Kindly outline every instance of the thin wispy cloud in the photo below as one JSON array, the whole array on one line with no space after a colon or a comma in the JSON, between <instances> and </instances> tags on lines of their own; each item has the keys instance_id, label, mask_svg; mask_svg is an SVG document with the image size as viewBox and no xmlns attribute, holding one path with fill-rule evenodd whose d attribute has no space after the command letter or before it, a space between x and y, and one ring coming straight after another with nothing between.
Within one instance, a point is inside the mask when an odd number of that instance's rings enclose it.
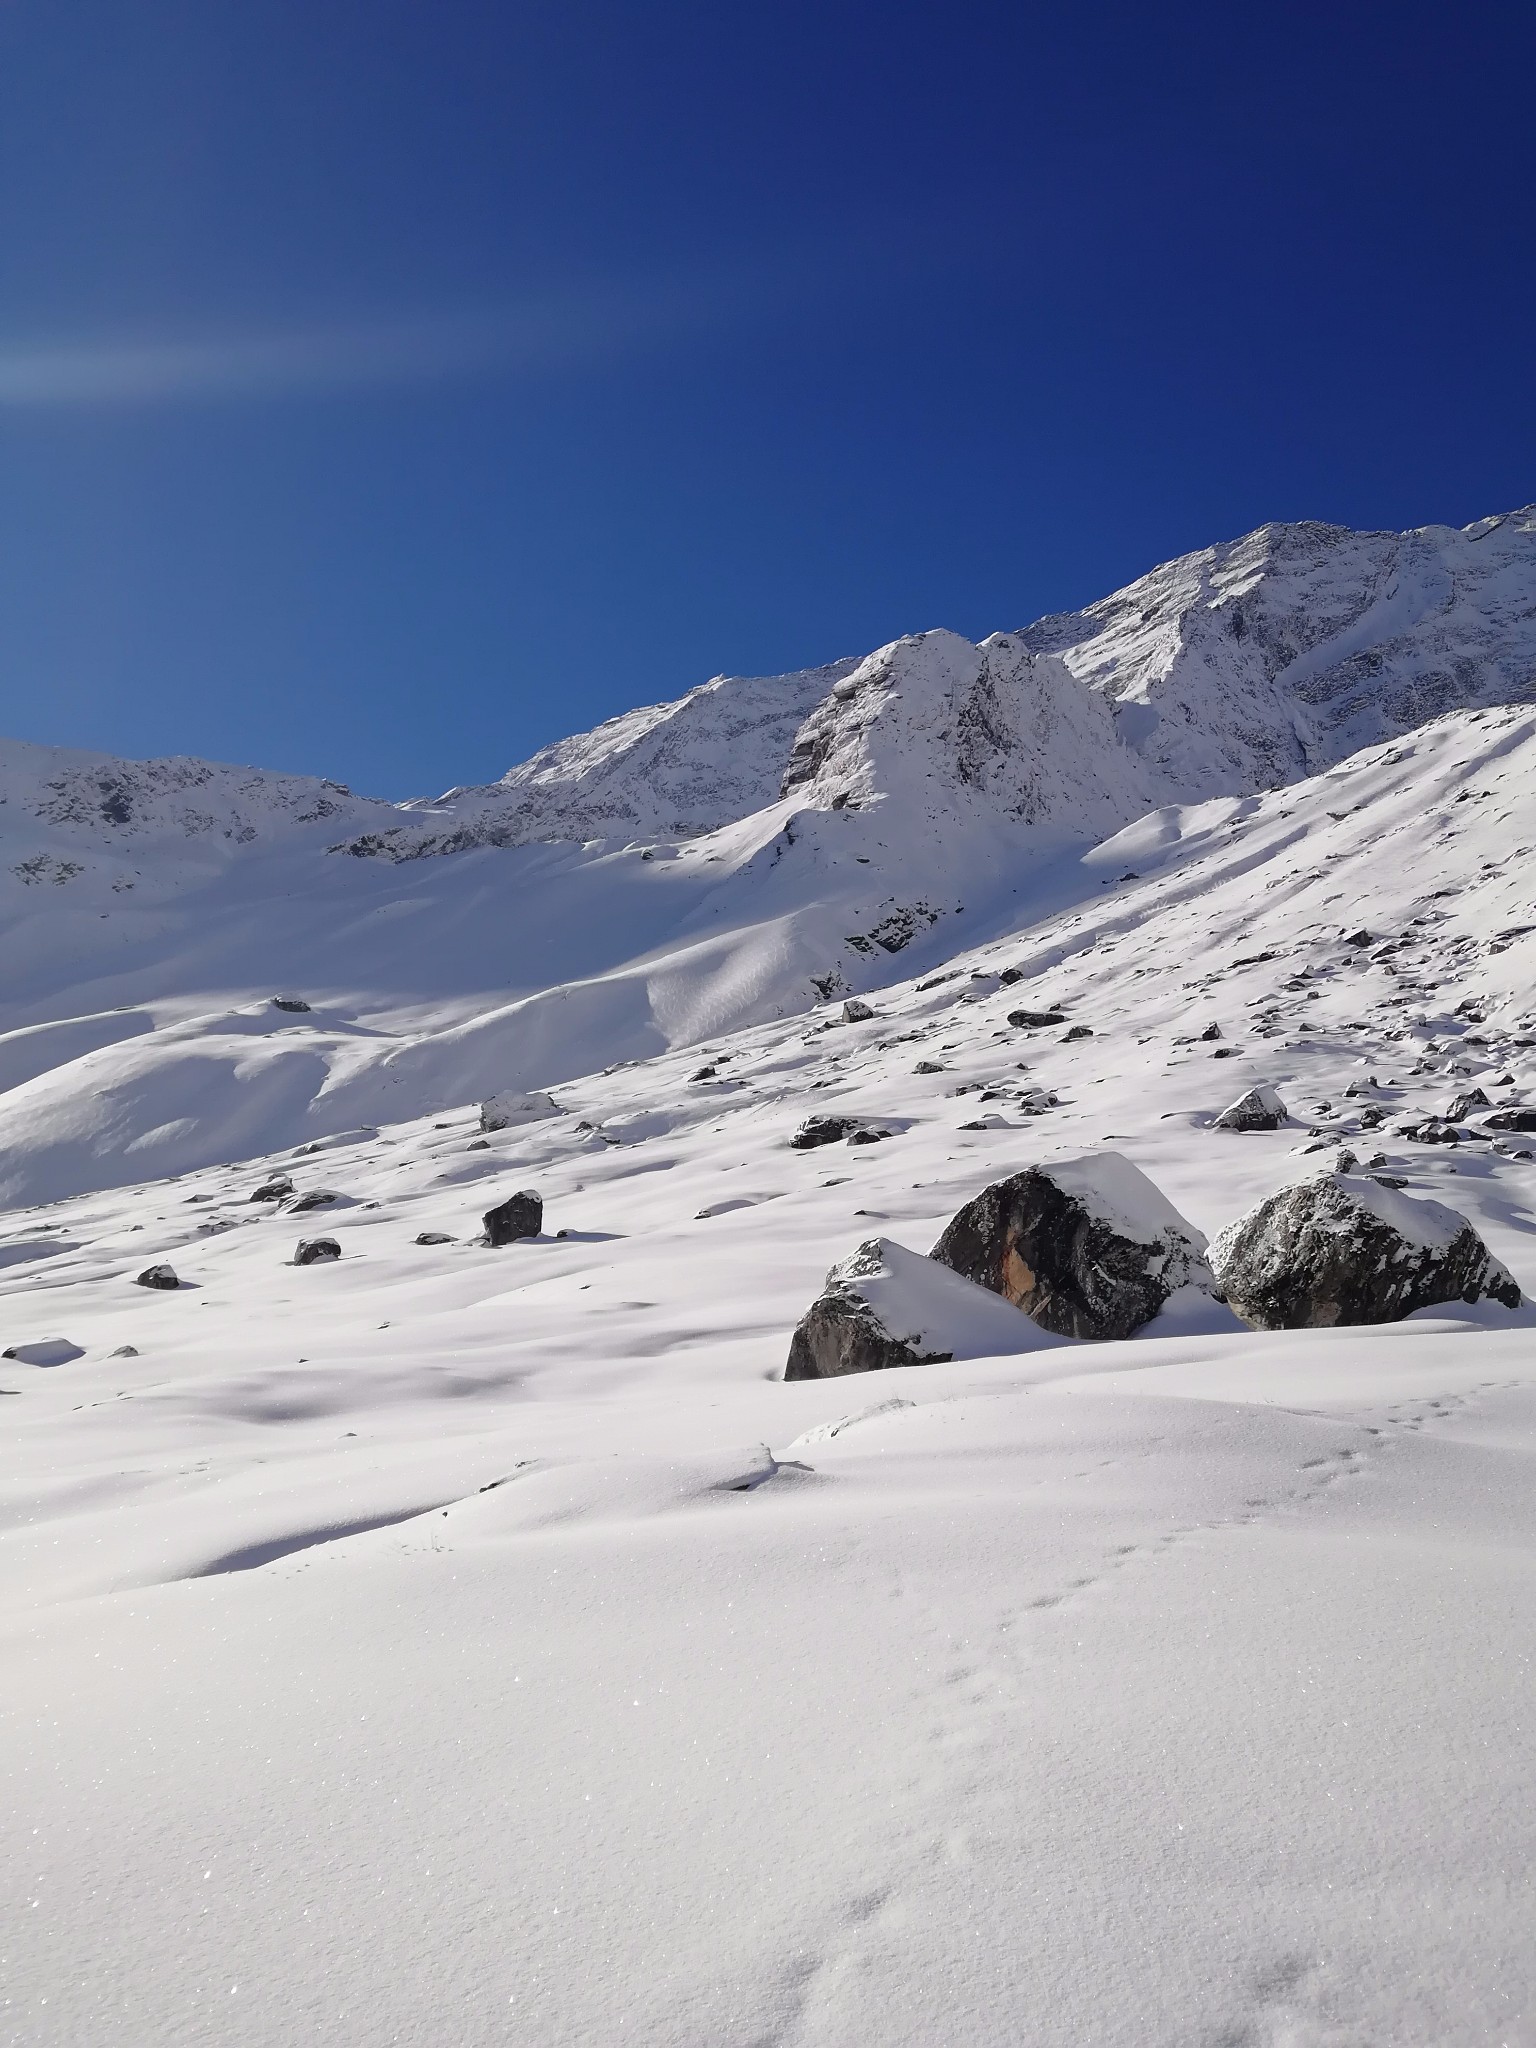
<instances>
[{"instance_id":1,"label":"thin wispy cloud","mask_svg":"<svg viewBox=\"0 0 1536 2048\"><path fill-rule=\"evenodd\" d=\"M643 285L604 285L545 295L520 305L466 315L369 321L174 338L107 336L24 341L0 337L0 409L31 409L155 404L192 400L269 398L429 383L479 374L511 375L561 369L703 335L784 303L785 284L797 283L801 294L819 263L787 263L781 258L716 273Z\"/></svg>"}]
</instances>

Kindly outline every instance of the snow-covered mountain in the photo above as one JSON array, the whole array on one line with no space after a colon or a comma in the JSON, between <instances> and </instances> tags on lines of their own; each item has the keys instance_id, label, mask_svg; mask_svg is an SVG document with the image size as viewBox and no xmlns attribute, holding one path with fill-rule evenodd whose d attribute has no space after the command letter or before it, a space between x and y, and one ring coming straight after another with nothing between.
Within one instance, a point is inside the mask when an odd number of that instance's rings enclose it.
<instances>
[{"instance_id":1,"label":"snow-covered mountain","mask_svg":"<svg viewBox=\"0 0 1536 2048\"><path fill-rule=\"evenodd\" d=\"M1529 703L1536 692L1536 511L1469 527L1367 536L1319 526L1276 527L1168 565L1086 612L973 644L946 630L905 637L861 660L773 679L716 679L673 704L630 714L544 751L497 782L402 806L357 797L336 783L179 760L136 763L13 744L0 751L0 923L8 968L0 1019L0 1183L7 1200L62 1194L429 1111L502 1086L541 1087L936 968L957 951L1098 890L1094 847L1148 814L1274 788L1318 773L1439 711ZM273 992L299 995L309 1014L272 1010Z\"/></svg>"},{"instance_id":2,"label":"snow-covered mountain","mask_svg":"<svg viewBox=\"0 0 1536 2048\"><path fill-rule=\"evenodd\" d=\"M823 2048L1192 2048L1461 2048L1531 2039L1536 1502L1536 520L1526 513L1457 533L1367 536L1287 526L1170 566L1088 612L982 642L933 631L810 676L716 683L541 754L501 781L398 807L300 777L7 748L0 801L0 1768L15 1851L0 1864L6 2040L30 2048L618 2042ZM1386 1327L1251 1329L1207 1291L1110 1342L1060 1335L990 1294L916 1364L832 1380L784 1378L792 1333L833 1267L928 1296L930 1248L991 1182L1086 1161L1087 1185L1142 1185L1204 1244L1296 1182L1336 1170L1386 1211L1474 1232L1526 1299L1442 1300ZM538 1236L493 1248L482 1215L526 1188L543 1197ZM553 1087L553 1098L482 1119L491 1092ZM1256 1092L1270 1128L1227 1129L1220 1113Z\"/></svg>"}]
</instances>

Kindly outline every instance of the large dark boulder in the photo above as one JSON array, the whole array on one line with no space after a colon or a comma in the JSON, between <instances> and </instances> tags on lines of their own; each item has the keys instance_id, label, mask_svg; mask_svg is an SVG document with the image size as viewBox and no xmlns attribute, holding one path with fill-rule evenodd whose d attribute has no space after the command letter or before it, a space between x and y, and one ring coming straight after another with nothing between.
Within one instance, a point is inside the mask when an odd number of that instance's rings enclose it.
<instances>
[{"instance_id":1,"label":"large dark boulder","mask_svg":"<svg viewBox=\"0 0 1536 2048\"><path fill-rule=\"evenodd\" d=\"M1511 1308L1520 1305L1520 1289L1465 1217L1441 1204L1408 1196L1371 1178L1330 1174L1280 1190L1220 1234L1211 1247L1209 1262L1235 1313L1259 1329L1282 1329L1387 1323L1434 1304L1492 1298Z\"/></svg>"},{"instance_id":2,"label":"large dark boulder","mask_svg":"<svg viewBox=\"0 0 1536 2048\"><path fill-rule=\"evenodd\" d=\"M828 1273L823 1290L794 1331L785 1372L788 1381L942 1362L955 1358L1006 1355L1037 1348L1050 1341L1013 1308L925 1257L887 1239L870 1239Z\"/></svg>"},{"instance_id":3,"label":"large dark boulder","mask_svg":"<svg viewBox=\"0 0 1536 2048\"><path fill-rule=\"evenodd\" d=\"M488 1243L494 1247L504 1246L513 1242L538 1237L542 1229L543 1203L539 1194L529 1189L514 1194L500 1204L484 1213L483 1222Z\"/></svg>"},{"instance_id":4,"label":"large dark boulder","mask_svg":"<svg viewBox=\"0 0 1536 2048\"><path fill-rule=\"evenodd\" d=\"M1191 1285L1209 1294L1217 1291L1204 1259L1205 1240L1129 1160L1112 1151L1030 1168L989 1187L956 1214L932 1250L932 1259L1012 1302L1042 1328L1060 1336L1091 1339L1123 1339L1156 1316L1175 1290Z\"/></svg>"}]
</instances>

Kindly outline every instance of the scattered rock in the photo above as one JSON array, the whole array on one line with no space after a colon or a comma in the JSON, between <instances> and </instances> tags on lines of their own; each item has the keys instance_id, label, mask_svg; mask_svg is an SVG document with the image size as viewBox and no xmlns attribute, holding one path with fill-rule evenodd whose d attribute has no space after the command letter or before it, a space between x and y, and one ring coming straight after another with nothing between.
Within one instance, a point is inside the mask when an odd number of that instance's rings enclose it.
<instances>
[{"instance_id":1,"label":"scattered rock","mask_svg":"<svg viewBox=\"0 0 1536 2048\"><path fill-rule=\"evenodd\" d=\"M861 1127L850 1132L846 1142L851 1146L876 1144L889 1134L881 1130L871 1127Z\"/></svg>"},{"instance_id":2,"label":"scattered rock","mask_svg":"<svg viewBox=\"0 0 1536 2048\"><path fill-rule=\"evenodd\" d=\"M434 1246L457 1241L452 1234L439 1231L427 1231L419 1234L414 1241L417 1246Z\"/></svg>"},{"instance_id":3,"label":"scattered rock","mask_svg":"<svg viewBox=\"0 0 1536 2048\"><path fill-rule=\"evenodd\" d=\"M1406 1196L1380 1179L1329 1174L1279 1191L1220 1234L1211 1247L1210 1264L1233 1309L1252 1325L1265 1330L1389 1323L1436 1303L1491 1297L1512 1308L1520 1305L1520 1290L1465 1217L1438 1203Z\"/></svg>"},{"instance_id":4,"label":"scattered rock","mask_svg":"<svg viewBox=\"0 0 1536 2048\"><path fill-rule=\"evenodd\" d=\"M942 1063L925 1059L917 1062L914 1067L913 1071L915 1075L929 1075L941 1073L946 1070Z\"/></svg>"},{"instance_id":5,"label":"scattered rock","mask_svg":"<svg viewBox=\"0 0 1536 2048\"><path fill-rule=\"evenodd\" d=\"M707 1065L698 1069L689 1077L692 1082L702 1082L717 1078L717 1068L711 1065Z\"/></svg>"},{"instance_id":6,"label":"scattered rock","mask_svg":"<svg viewBox=\"0 0 1536 2048\"><path fill-rule=\"evenodd\" d=\"M929 1259L887 1239L871 1239L828 1273L823 1292L802 1318L792 1338L784 1379L801 1380L945 1361L953 1357L1005 1355L1039 1348L1049 1340L1017 1310Z\"/></svg>"},{"instance_id":7,"label":"scattered rock","mask_svg":"<svg viewBox=\"0 0 1536 2048\"><path fill-rule=\"evenodd\" d=\"M1376 1129L1384 1120L1386 1112L1381 1106L1372 1104L1361 1113L1360 1122L1363 1130Z\"/></svg>"},{"instance_id":8,"label":"scattered rock","mask_svg":"<svg viewBox=\"0 0 1536 2048\"><path fill-rule=\"evenodd\" d=\"M1217 1059L1226 1059L1240 1056L1241 1049L1233 1046L1220 1046L1214 1052L1212 1056Z\"/></svg>"},{"instance_id":9,"label":"scattered rock","mask_svg":"<svg viewBox=\"0 0 1536 2048\"><path fill-rule=\"evenodd\" d=\"M294 1187L292 1179L286 1175L279 1175L263 1183L249 1197L250 1202L280 1202L286 1200L293 1193Z\"/></svg>"},{"instance_id":10,"label":"scattered rock","mask_svg":"<svg viewBox=\"0 0 1536 2048\"><path fill-rule=\"evenodd\" d=\"M482 1133L490 1133L564 1114L559 1105L548 1093L537 1091L525 1094L502 1092L480 1104L479 1127Z\"/></svg>"},{"instance_id":11,"label":"scattered rock","mask_svg":"<svg viewBox=\"0 0 1536 2048\"><path fill-rule=\"evenodd\" d=\"M843 1023L850 1024L873 1020L875 1012L868 1003L855 997L851 997L842 1006L841 1019Z\"/></svg>"},{"instance_id":12,"label":"scattered rock","mask_svg":"<svg viewBox=\"0 0 1536 2048\"><path fill-rule=\"evenodd\" d=\"M1015 965L1002 970L998 977L1000 985L1004 987L1013 986L1025 978L1025 970Z\"/></svg>"},{"instance_id":13,"label":"scattered rock","mask_svg":"<svg viewBox=\"0 0 1536 2048\"><path fill-rule=\"evenodd\" d=\"M513 1242L537 1237L542 1230L543 1202L539 1194L529 1189L514 1194L500 1204L484 1213L483 1220L487 1241L493 1247L504 1246Z\"/></svg>"},{"instance_id":14,"label":"scattered rock","mask_svg":"<svg viewBox=\"0 0 1536 2048\"><path fill-rule=\"evenodd\" d=\"M296 1266L305 1266L340 1259L341 1249L339 1243L334 1237L321 1236L315 1238L298 1240L293 1262Z\"/></svg>"},{"instance_id":15,"label":"scattered rock","mask_svg":"<svg viewBox=\"0 0 1536 2048\"><path fill-rule=\"evenodd\" d=\"M1021 1009L1007 1014L1007 1023L1014 1028L1025 1029L1045 1028L1066 1022L1065 1013L1058 1010L1027 1010Z\"/></svg>"},{"instance_id":16,"label":"scattered rock","mask_svg":"<svg viewBox=\"0 0 1536 2048\"><path fill-rule=\"evenodd\" d=\"M489 1140L484 1137L478 1137L470 1141L466 1147L467 1150L490 1150Z\"/></svg>"},{"instance_id":17,"label":"scattered rock","mask_svg":"<svg viewBox=\"0 0 1536 2048\"><path fill-rule=\"evenodd\" d=\"M147 1268L136 1276L135 1284L151 1289L168 1291L178 1289L181 1283L173 1267L167 1263L157 1263Z\"/></svg>"},{"instance_id":18,"label":"scattered rock","mask_svg":"<svg viewBox=\"0 0 1536 2048\"><path fill-rule=\"evenodd\" d=\"M1343 944L1351 948L1366 948L1376 943L1374 936L1364 927L1343 938Z\"/></svg>"},{"instance_id":19,"label":"scattered rock","mask_svg":"<svg viewBox=\"0 0 1536 2048\"><path fill-rule=\"evenodd\" d=\"M115 1358L128 1357L136 1357L140 1355L138 1348L130 1344L124 1344L115 1348L108 1356Z\"/></svg>"},{"instance_id":20,"label":"scattered rock","mask_svg":"<svg viewBox=\"0 0 1536 2048\"><path fill-rule=\"evenodd\" d=\"M1079 1023L1071 1027L1063 1036L1061 1043L1070 1043L1088 1038L1094 1035L1092 1027Z\"/></svg>"},{"instance_id":21,"label":"scattered rock","mask_svg":"<svg viewBox=\"0 0 1536 2048\"><path fill-rule=\"evenodd\" d=\"M311 1012L311 1006L307 1001L294 997L286 997L274 996L271 1000L272 1006L282 1012L294 1014L306 1014Z\"/></svg>"},{"instance_id":22,"label":"scattered rock","mask_svg":"<svg viewBox=\"0 0 1536 2048\"><path fill-rule=\"evenodd\" d=\"M955 1215L929 1256L1024 1310L1039 1326L1058 1335L1092 1339L1125 1338L1153 1318L1174 1291L1186 1285L1217 1292L1204 1258L1205 1240L1128 1159L1109 1151L1032 1168L991 1186Z\"/></svg>"},{"instance_id":23,"label":"scattered rock","mask_svg":"<svg viewBox=\"0 0 1536 2048\"><path fill-rule=\"evenodd\" d=\"M1287 1120L1289 1113L1282 1099L1272 1086L1261 1084L1237 1099L1215 1119L1215 1128L1244 1132L1276 1129Z\"/></svg>"},{"instance_id":24,"label":"scattered rock","mask_svg":"<svg viewBox=\"0 0 1536 2048\"><path fill-rule=\"evenodd\" d=\"M1223 1035L1219 1023L1212 1022L1199 1034L1200 1042L1212 1042L1220 1040Z\"/></svg>"},{"instance_id":25,"label":"scattered rock","mask_svg":"<svg viewBox=\"0 0 1536 2048\"><path fill-rule=\"evenodd\" d=\"M309 1190L292 1203L290 1214L301 1213L336 1204L345 1198L335 1191L321 1188Z\"/></svg>"}]
</instances>

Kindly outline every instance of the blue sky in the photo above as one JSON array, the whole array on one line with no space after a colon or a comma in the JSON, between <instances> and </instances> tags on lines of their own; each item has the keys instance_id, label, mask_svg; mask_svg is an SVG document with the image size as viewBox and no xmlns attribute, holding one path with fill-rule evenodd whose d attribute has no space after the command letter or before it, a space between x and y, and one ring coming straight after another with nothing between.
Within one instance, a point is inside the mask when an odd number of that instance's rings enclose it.
<instances>
[{"instance_id":1,"label":"blue sky","mask_svg":"<svg viewBox=\"0 0 1536 2048\"><path fill-rule=\"evenodd\" d=\"M386 796L489 778L549 739L725 671L764 673L832 658L935 623L977 635L1090 600L1165 557L1278 517L1388 526L1467 519L1536 498L1536 185L1529 161L1536 11L1529 5L1054 6L783 0L771 7L469 0L0 0L0 732L138 755L177 751L331 774Z\"/></svg>"}]
</instances>

